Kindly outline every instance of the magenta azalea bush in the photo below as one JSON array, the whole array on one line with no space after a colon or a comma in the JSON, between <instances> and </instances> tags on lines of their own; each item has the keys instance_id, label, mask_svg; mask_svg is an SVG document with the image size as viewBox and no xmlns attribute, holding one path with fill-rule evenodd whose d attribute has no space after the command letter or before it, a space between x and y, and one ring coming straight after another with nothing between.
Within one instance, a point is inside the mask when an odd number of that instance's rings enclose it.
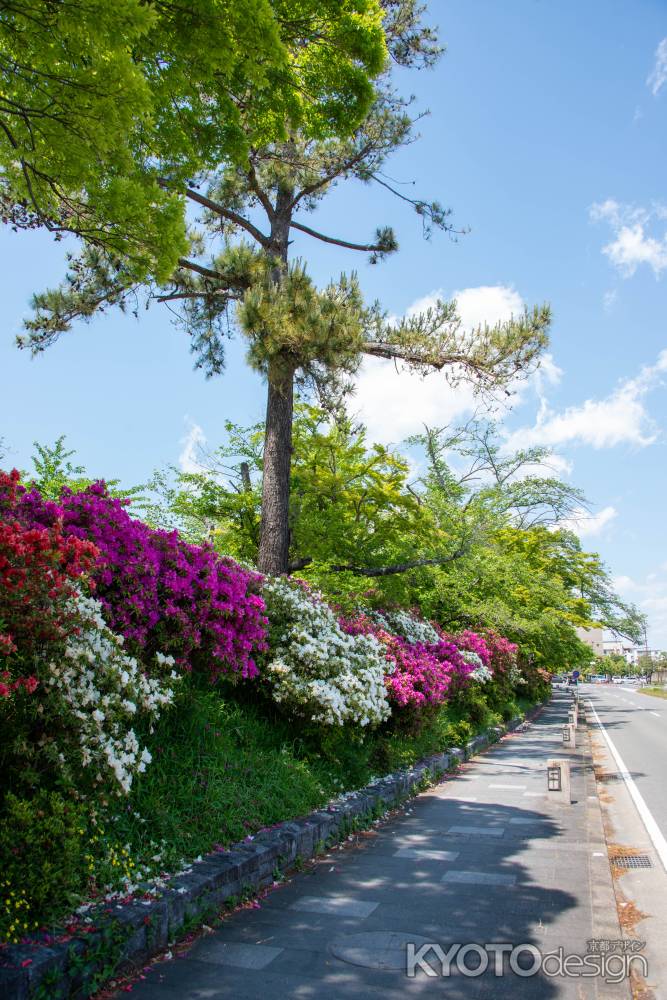
<instances>
[{"instance_id":1,"label":"magenta azalea bush","mask_svg":"<svg viewBox=\"0 0 667 1000\"><path fill-rule=\"evenodd\" d=\"M108 625L115 633L123 635L135 652L151 657L158 651L172 656L183 669L208 670L214 678L224 673L252 679L258 673L255 656L266 649L267 624L259 589L262 577L217 554L210 546L195 546L184 541L177 532L157 531L128 514L129 502L110 496L104 483L99 481L77 494L65 488L57 503L43 499L38 491L20 488L14 513L26 524L49 526L61 522L63 534L95 543L100 557L91 575Z\"/></svg>"},{"instance_id":2,"label":"magenta azalea bush","mask_svg":"<svg viewBox=\"0 0 667 1000\"><path fill-rule=\"evenodd\" d=\"M518 646L492 630L486 630L484 640L490 655L490 662L494 675L503 675L512 676L517 670Z\"/></svg>"},{"instance_id":3,"label":"magenta azalea bush","mask_svg":"<svg viewBox=\"0 0 667 1000\"><path fill-rule=\"evenodd\" d=\"M350 634L370 634L375 636L384 648L388 667L385 680L390 702L400 708L410 707L414 708L440 704L446 701L451 690L458 690L468 682L475 669L474 664L468 663L455 643L445 638L433 643L413 642L389 632L373 619L362 613L351 619L341 620L342 629Z\"/></svg>"},{"instance_id":4,"label":"magenta azalea bush","mask_svg":"<svg viewBox=\"0 0 667 1000\"><path fill-rule=\"evenodd\" d=\"M451 641L456 645L459 650L474 653L485 667L491 667L491 651L484 637L479 634L469 630L466 630L451 637Z\"/></svg>"},{"instance_id":5,"label":"magenta azalea bush","mask_svg":"<svg viewBox=\"0 0 667 1000\"><path fill-rule=\"evenodd\" d=\"M187 544L176 531L155 530L129 514L129 501L112 497L101 480L77 493L65 488L57 502L44 499L38 491L15 484L10 515L27 527L51 528L57 526L63 537L94 545L99 555L89 575L109 629L125 638L129 650L146 662L159 654L171 656L182 669L208 672L214 680L222 674L249 679L258 676L257 656L269 652L269 623L262 593L263 577L216 553L211 546ZM386 662L385 685L389 703L397 708L434 706L456 697L476 683L495 679L505 687L513 686L518 676L516 646L494 632L482 634L469 630L448 636L437 624L420 619L418 612L397 609L357 613L356 617L339 620L342 634L375 636ZM7 500L0 490L0 519L8 517Z\"/></svg>"}]
</instances>

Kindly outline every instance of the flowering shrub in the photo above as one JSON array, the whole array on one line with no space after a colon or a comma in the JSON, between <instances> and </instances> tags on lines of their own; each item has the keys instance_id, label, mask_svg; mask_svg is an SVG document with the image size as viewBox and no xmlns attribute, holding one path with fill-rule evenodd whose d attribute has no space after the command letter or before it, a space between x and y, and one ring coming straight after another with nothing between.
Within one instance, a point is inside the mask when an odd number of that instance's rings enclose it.
<instances>
[{"instance_id":1,"label":"flowering shrub","mask_svg":"<svg viewBox=\"0 0 667 1000\"><path fill-rule=\"evenodd\" d=\"M141 748L132 726L133 717L143 714L154 720L158 717L162 708L172 703L174 695L173 688L143 673L135 659L124 652L122 637L116 636L104 623L101 606L98 601L81 595L75 600L80 627L69 639L62 657L48 661L44 674L44 687L51 696L45 704L39 706L42 723L46 723L46 732L57 732L54 738L60 762L68 769L72 765L89 769L97 784L108 784L110 778L119 793L128 794L135 774L144 771L151 758L149 751ZM164 671L174 665L174 658L157 653L157 669ZM170 679L172 684L179 678L172 669Z\"/></svg>"},{"instance_id":2,"label":"flowering shrub","mask_svg":"<svg viewBox=\"0 0 667 1000\"><path fill-rule=\"evenodd\" d=\"M76 581L94 566L98 550L90 542L66 537L58 520L50 526L27 526L12 516L16 508L18 485L18 472L0 473L0 514L3 506L8 516L0 522L0 662L20 650L23 656L32 655L46 643L60 639L71 630L71 598L76 592ZM1 670L0 696L5 697L23 688L31 694L35 688L34 677L12 677L8 669Z\"/></svg>"},{"instance_id":3,"label":"flowering shrub","mask_svg":"<svg viewBox=\"0 0 667 1000\"><path fill-rule=\"evenodd\" d=\"M387 644L388 653L395 665L386 682L391 700L397 705L403 707L410 703L415 706L445 702L453 674L455 666L443 658L438 657L433 650L420 643L412 644L401 638L392 637Z\"/></svg>"},{"instance_id":4,"label":"flowering shrub","mask_svg":"<svg viewBox=\"0 0 667 1000\"><path fill-rule=\"evenodd\" d=\"M191 545L183 541L176 532L153 532L153 542L160 557L160 572L158 593L160 598L160 617L149 646L171 653L185 666L207 670L213 679L223 673L249 678L257 677L258 672L254 656L266 650L266 620L264 602L259 592L262 577L242 567L230 559L223 558L216 554L212 547Z\"/></svg>"},{"instance_id":5,"label":"flowering shrub","mask_svg":"<svg viewBox=\"0 0 667 1000\"><path fill-rule=\"evenodd\" d=\"M384 682L386 659L379 642L371 635L352 635L343 630L330 607L299 584L280 579L266 579L262 590L270 626L270 654L265 673L275 701L315 721L329 725L352 723L362 726L374 725L389 717L389 708Z\"/></svg>"},{"instance_id":6,"label":"flowering shrub","mask_svg":"<svg viewBox=\"0 0 667 1000\"><path fill-rule=\"evenodd\" d=\"M128 515L127 502L110 496L104 483L98 482L77 493L64 488L59 503L43 499L37 490L27 491L17 483L11 512L24 524L53 527L62 522L62 532L68 539L93 541L100 555L92 574L108 626L128 640L136 652L171 654L183 668L208 669L213 677L225 672L246 677L256 676L255 654L265 649L266 622L258 590L261 578L230 560L219 557L211 547L187 544L176 532L157 531ZM0 517L4 502L0 493Z\"/></svg>"},{"instance_id":7,"label":"flowering shrub","mask_svg":"<svg viewBox=\"0 0 667 1000\"><path fill-rule=\"evenodd\" d=\"M48 775L58 776L82 794L87 786L105 786L125 795L129 792L134 774L144 771L151 758L148 750L142 749L133 728L134 718L142 716L155 721L163 707L173 701L173 684L179 677L173 670L168 682L157 676L149 677L123 648L123 639L113 634L104 623L99 602L80 594L71 599L69 617L73 631L61 642L53 643L31 659L32 685L24 684L33 696L29 705L13 705L7 697L0 704L3 731L13 736L3 747L3 765L11 771L17 767L34 768L41 781L49 780ZM174 664L173 658L158 654L154 673L165 675Z\"/></svg>"},{"instance_id":8,"label":"flowering shrub","mask_svg":"<svg viewBox=\"0 0 667 1000\"><path fill-rule=\"evenodd\" d=\"M376 622L388 632L396 635L404 639L409 643L435 644L441 640L441 633L429 622L419 618L409 612L398 609L390 610L374 611L369 613L369 617Z\"/></svg>"},{"instance_id":9,"label":"flowering shrub","mask_svg":"<svg viewBox=\"0 0 667 1000\"><path fill-rule=\"evenodd\" d=\"M351 635L373 635L384 649L387 663L385 682L390 700L398 708L421 707L442 703L446 700L452 683L456 678L461 684L473 671L473 666L467 664L454 643L438 637L438 641L428 645L422 642L410 642L403 637L394 635L367 615L361 613L353 619L341 621L342 627Z\"/></svg>"},{"instance_id":10,"label":"flowering shrub","mask_svg":"<svg viewBox=\"0 0 667 1000\"><path fill-rule=\"evenodd\" d=\"M484 636L486 644L490 652L492 669L495 676L505 675L513 686L523 682L517 663L518 646L492 630L487 630Z\"/></svg>"},{"instance_id":11,"label":"flowering shrub","mask_svg":"<svg viewBox=\"0 0 667 1000\"><path fill-rule=\"evenodd\" d=\"M483 636L470 630L466 630L451 637L452 640L462 652L468 652L476 655L485 667L491 667L491 652Z\"/></svg>"},{"instance_id":12,"label":"flowering shrub","mask_svg":"<svg viewBox=\"0 0 667 1000\"><path fill-rule=\"evenodd\" d=\"M485 683L493 679L493 674L489 667L484 664L478 654L470 651L463 651L462 656L467 663L474 668L469 676L471 679L480 683Z\"/></svg>"}]
</instances>

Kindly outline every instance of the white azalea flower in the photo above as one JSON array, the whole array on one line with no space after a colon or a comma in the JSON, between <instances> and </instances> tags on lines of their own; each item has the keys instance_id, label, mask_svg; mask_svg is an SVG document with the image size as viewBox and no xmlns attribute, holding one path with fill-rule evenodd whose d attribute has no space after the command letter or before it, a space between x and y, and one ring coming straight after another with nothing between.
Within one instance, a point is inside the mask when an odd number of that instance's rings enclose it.
<instances>
[{"instance_id":1,"label":"white azalea flower","mask_svg":"<svg viewBox=\"0 0 667 1000\"><path fill-rule=\"evenodd\" d=\"M283 580L266 580L262 589L269 619L279 637L268 672L275 702L287 705L318 722L328 725L342 725L349 722L364 726L378 723L389 716L389 706L384 681L386 662L380 645L373 636L351 636L342 631L334 611L316 595L310 595L298 586Z\"/></svg>"},{"instance_id":2,"label":"white azalea flower","mask_svg":"<svg viewBox=\"0 0 667 1000\"><path fill-rule=\"evenodd\" d=\"M148 750L140 747L136 734L129 726L129 719L142 711L156 720L162 707L173 702L174 691L160 681L146 676L137 660L124 653L122 639L109 630L103 621L101 605L92 598L79 594L74 600L82 625L81 631L66 647L64 664L49 663L47 682L64 702L76 726L82 766L87 767L94 762L98 768L96 779L100 784L105 778L105 772L112 775L122 793L126 794L130 791L134 774L143 772L152 759ZM157 654L158 662L171 667L175 663L174 658ZM169 681L176 682L179 678L173 670ZM60 753L61 763L65 764L66 757Z\"/></svg>"}]
</instances>

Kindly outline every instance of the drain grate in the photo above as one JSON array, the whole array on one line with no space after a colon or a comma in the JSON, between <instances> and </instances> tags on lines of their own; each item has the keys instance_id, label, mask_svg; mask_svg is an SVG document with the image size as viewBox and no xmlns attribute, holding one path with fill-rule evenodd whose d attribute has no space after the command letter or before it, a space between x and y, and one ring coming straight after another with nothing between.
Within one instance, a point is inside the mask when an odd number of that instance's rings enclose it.
<instances>
[{"instance_id":1,"label":"drain grate","mask_svg":"<svg viewBox=\"0 0 667 1000\"><path fill-rule=\"evenodd\" d=\"M653 863L649 855L619 855L611 859L613 864L623 868L632 869L636 868L641 869L649 868L653 867Z\"/></svg>"}]
</instances>

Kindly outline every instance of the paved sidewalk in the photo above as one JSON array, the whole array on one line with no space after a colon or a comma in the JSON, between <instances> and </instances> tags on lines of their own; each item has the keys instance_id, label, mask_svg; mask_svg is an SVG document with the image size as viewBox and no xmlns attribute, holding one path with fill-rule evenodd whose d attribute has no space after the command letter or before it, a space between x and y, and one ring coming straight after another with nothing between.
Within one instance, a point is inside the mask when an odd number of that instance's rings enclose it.
<instances>
[{"instance_id":1,"label":"paved sidewalk","mask_svg":"<svg viewBox=\"0 0 667 1000\"><path fill-rule=\"evenodd\" d=\"M453 943L529 943L544 951L585 954L589 938L620 938L595 789L586 752L572 752L574 804L562 807L546 799L546 759L563 755L561 729L570 701L568 693L559 693L533 724L463 766L458 776L419 796L403 813L353 849L337 851L262 900L260 908L234 913L216 932L198 941L185 957L158 964L132 991L137 1000L258 1000L268 995L274 1000L341 1000L366 996L403 1000L407 997L488 998L581 998L630 996L626 985L611 987L599 979L519 977L506 966L503 978L493 976L493 958L486 973L474 978L462 976L454 963L450 978L430 977L420 970L414 979L406 976L406 941L438 943L445 952ZM441 964L429 953L429 964L439 972ZM474 968L477 956L470 952L466 963ZM533 959L525 952L521 961L531 966Z\"/></svg>"}]
</instances>

